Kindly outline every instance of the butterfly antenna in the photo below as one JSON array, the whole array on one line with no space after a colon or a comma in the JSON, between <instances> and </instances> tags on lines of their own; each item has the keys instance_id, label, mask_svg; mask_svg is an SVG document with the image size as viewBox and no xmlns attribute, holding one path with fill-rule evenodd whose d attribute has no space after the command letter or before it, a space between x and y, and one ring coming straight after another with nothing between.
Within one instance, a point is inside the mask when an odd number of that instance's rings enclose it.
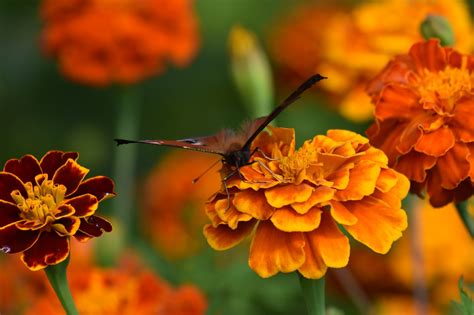
<instances>
[{"instance_id":1,"label":"butterfly antenna","mask_svg":"<svg viewBox=\"0 0 474 315\"><path fill-rule=\"evenodd\" d=\"M312 86L316 83L327 78L319 74L315 74L309 78L304 82L295 90L282 102L267 116L261 118L263 121L246 142L243 147L250 147L251 143L264 128L277 116L287 107L298 99L300 98L301 94Z\"/></svg>"},{"instance_id":2,"label":"butterfly antenna","mask_svg":"<svg viewBox=\"0 0 474 315\"><path fill-rule=\"evenodd\" d=\"M193 184L197 183L202 177L206 174L217 164L222 160L220 159L216 161L209 167L200 175L194 179L192 181Z\"/></svg>"},{"instance_id":3,"label":"butterfly antenna","mask_svg":"<svg viewBox=\"0 0 474 315\"><path fill-rule=\"evenodd\" d=\"M136 143L140 143L140 141L127 140L123 139L113 139L116 143L117 146L125 144Z\"/></svg>"}]
</instances>

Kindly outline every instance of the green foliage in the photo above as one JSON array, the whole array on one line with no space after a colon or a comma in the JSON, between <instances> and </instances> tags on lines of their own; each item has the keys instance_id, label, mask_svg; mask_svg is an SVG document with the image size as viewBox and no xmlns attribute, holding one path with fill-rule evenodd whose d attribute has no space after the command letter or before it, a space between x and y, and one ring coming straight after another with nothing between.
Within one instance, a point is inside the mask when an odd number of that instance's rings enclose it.
<instances>
[{"instance_id":1,"label":"green foliage","mask_svg":"<svg viewBox=\"0 0 474 315\"><path fill-rule=\"evenodd\" d=\"M459 290L460 296L460 302L452 302L453 306L453 314L458 315L470 315L474 314L474 302L472 296L472 294L464 289L464 281L462 277L461 277L458 283Z\"/></svg>"}]
</instances>

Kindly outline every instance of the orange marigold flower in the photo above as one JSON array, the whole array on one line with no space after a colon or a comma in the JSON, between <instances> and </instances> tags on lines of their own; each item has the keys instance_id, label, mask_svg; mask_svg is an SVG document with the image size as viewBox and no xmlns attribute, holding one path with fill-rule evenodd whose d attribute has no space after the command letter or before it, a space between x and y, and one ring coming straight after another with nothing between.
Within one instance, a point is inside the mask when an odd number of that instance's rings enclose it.
<instances>
[{"instance_id":1,"label":"orange marigold flower","mask_svg":"<svg viewBox=\"0 0 474 315\"><path fill-rule=\"evenodd\" d=\"M379 253L386 253L407 226L407 216L401 208L401 200L408 192L409 182L403 175L387 167L387 158L383 152L372 147L366 138L349 131L339 130L329 130L327 136L319 135L304 143L300 149L295 150L294 129L271 128L271 134L263 131L252 144L262 150L253 156L253 163L240 169L242 179L237 175L228 181L229 195L224 191L219 192L206 204L206 212L212 223L203 228L208 241L214 249L223 250L234 246L255 230L250 249L249 266L262 277L268 277L280 272L299 271L305 278L321 278L329 267L340 268L347 265L350 251L349 240L339 228L338 223L357 240Z\"/></svg>"},{"instance_id":2,"label":"orange marigold flower","mask_svg":"<svg viewBox=\"0 0 474 315\"><path fill-rule=\"evenodd\" d=\"M473 194L474 160L474 56L462 54L450 48L442 48L436 39L414 44L408 54L395 57L387 66L369 85L368 91L375 106L375 122L367 131L368 136L374 146L382 149L388 156L390 165L407 176L412 182L412 191L420 195L426 188L432 205L436 207L442 206L451 202L465 200Z\"/></svg>"},{"instance_id":3,"label":"orange marigold flower","mask_svg":"<svg viewBox=\"0 0 474 315\"><path fill-rule=\"evenodd\" d=\"M168 62L181 66L187 65L196 53L198 45L197 23L192 8L192 0L145 0L141 1L123 0L44 0L41 11L45 24L43 35L43 46L46 53L57 58L62 72L69 78L80 83L97 86L104 86L112 83L127 84L133 83L162 72Z\"/></svg>"},{"instance_id":4,"label":"orange marigold flower","mask_svg":"<svg viewBox=\"0 0 474 315\"><path fill-rule=\"evenodd\" d=\"M206 217L202 210L202 205L207 201L209 196L220 187L220 179L217 172L206 174L194 185L192 181L197 177L216 160L214 156L193 152L174 151L163 159L153 170L144 184L142 223L147 234L151 239L154 246L168 258L173 259L183 258L195 253L205 242L202 238L202 227L206 222Z\"/></svg>"},{"instance_id":5,"label":"orange marigold flower","mask_svg":"<svg viewBox=\"0 0 474 315\"><path fill-rule=\"evenodd\" d=\"M380 0L362 3L352 8L328 7L313 4L305 5L296 9L290 16L277 27L272 38L272 52L286 81L288 77L300 80L315 72L324 73L332 79L321 83L321 88L327 91L333 98L333 102L344 116L355 121L366 121L372 117L372 105L364 90L368 81L380 71L393 56L407 52L412 43L422 40L420 33L420 24L430 14L440 15L448 20L454 31L456 48L467 52L471 44L471 21L465 0Z\"/></svg>"},{"instance_id":6,"label":"orange marigold flower","mask_svg":"<svg viewBox=\"0 0 474 315\"><path fill-rule=\"evenodd\" d=\"M141 270L135 271L116 269L105 269L93 268L88 270L86 278L83 273L69 273L70 285L79 313L87 315L106 314L110 315L129 314L187 315L204 315L207 307L206 299L199 289L191 285L186 285L176 288L172 288L165 282L150 272ZM62 308L51 289L48 293L38 299L25 314L62 314Z\"/></svg>"},{"instance_id":7,"label":"orange marigold flower","mask_svg":"<svg viewBox=\"0 0 474 315\"><path fill-rule=\"evenodd\" d=\"M58 264L66 259L70 250L69 237L73 236L80 241L85 241L93 237L100 237L104 231L109 232L113 229L111 224L101 217L95 215L99 202L114 195L114 184L112 180L103 176L97 176L84 180L89 170L77 163L78 153L74 152L48 151L39 162L33 155L26 155L19 159L12 159L7 161L0 175L0 248L3 252L12 254L22 252L21 259L30 270L39 270L51 265Z\"/></svg>"}]
</instances>

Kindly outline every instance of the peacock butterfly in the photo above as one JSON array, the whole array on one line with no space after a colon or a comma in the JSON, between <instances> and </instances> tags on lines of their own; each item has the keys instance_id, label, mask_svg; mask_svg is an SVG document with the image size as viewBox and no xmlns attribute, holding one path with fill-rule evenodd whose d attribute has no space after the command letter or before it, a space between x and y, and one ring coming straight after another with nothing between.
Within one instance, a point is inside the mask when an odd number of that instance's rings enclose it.
<instances>
[{"instance_id":1,"label":"peacock butterfly","mask_svg":"<svg viewBox=\"0 0 474 315\"><path fill-rule=\"evenodd\" d=\"M239 168L248 164L251 157L254 152L250 151L252 141L257 137L259 133L287 107L298 99L304 91L308 89L314 84L327 78L317 74L312 76L303 83L288 97L267 116L258 118L242 126L239 132L235 132L230 129L224 129L214 135L210 136L191 138L176 140L136 140L114 139L118 145L133 143L139 143L166 146L198 151L220 155L223 166L226 170L223 174L222 181L227 192L226 181L232 176L239 172Z\"/></svg>"}]
</instances>

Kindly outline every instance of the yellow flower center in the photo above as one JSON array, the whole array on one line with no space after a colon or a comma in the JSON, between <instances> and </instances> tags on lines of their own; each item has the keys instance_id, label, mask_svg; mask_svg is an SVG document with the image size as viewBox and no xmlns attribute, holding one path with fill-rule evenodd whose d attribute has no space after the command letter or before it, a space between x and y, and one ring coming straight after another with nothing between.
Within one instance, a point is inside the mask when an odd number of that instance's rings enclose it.
<instances>
[{"instance_id":1,"label":"yellow flower center","mask_svg":"<svg viewBox=\"0 0 474 315\"><path fill-rule=\"evenodd\" d=\"M66 187L63 185L54 184L52 180L47 180L45 179L38 185L33 186L31 182L26 183L25 187L27 194L27 198L21 195L20 190L14 190L11 195L21 212L21 216L25 219L39 223L45 223L53 222L55 219L54 215L56 214L58 205L62 203L64 199L66 191Z\"/></svg>"},{"instance_id":2,"label":"yellow flower center","mask_svg":"<svg viewBox=\"0 0 474 315\"><path fill-rule=\"evenodd\" d=\"M447 67L445 70L437 72L426 71L420 84L419 89L421 96L423 102L431 102L435 103L436 98L442 101L443 105L442 108L434 108L434 110L441 114L444 113L451 113L454 108L454 106L459 99L472 91L473 85L473 79L468 71L464 68L455 68Z\"/></svg>"},{"instance_id":3,"label":"yellow flower center","mask_svg":"<svg viewBox=\"0 0 474 315\"><path fill-rule=\"evenodd\" d=\"M283 157L280 161L279 167L282 172L284 182L298 183L302 181L304 176L305 170L310 166L315 164L317 159L317 155L316 151L312 145L301 147L294 155Z\"/></svg>"}]
</instances>

